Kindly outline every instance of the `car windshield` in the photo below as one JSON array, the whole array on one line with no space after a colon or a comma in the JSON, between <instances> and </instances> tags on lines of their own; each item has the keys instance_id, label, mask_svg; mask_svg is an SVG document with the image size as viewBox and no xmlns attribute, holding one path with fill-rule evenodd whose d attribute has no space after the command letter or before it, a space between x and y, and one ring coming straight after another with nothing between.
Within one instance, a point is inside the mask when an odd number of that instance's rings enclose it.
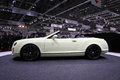
<instances>
[{"instance_id":1,"label":"car windshield","mask_svg":"<svg viewBox=\"0 0 120 80\"><path fill-rule=\"evenodd\" d=\"M55 35L57 35L57 38L75 38L84 37L84 35L82 33L76 32L63 31L58 31L54 32L48 35L49 38L51 38Z\"/></svg>"}]
</instances>

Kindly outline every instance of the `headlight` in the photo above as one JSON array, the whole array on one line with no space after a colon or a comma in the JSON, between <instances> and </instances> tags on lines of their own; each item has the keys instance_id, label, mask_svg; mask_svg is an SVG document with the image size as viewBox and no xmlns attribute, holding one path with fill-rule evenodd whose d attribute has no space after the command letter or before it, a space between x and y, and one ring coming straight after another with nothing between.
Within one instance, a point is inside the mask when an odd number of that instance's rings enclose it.
<instances>
[{"instance_id":1,"label":"headlight","mask_svg":"<svg viewBox=\"0 0 120 80\"><path fill-rule=\"evenodd\" d=\"M14 44L14 47L17 43L16 41Z\"/></svg>"}]
</instances>

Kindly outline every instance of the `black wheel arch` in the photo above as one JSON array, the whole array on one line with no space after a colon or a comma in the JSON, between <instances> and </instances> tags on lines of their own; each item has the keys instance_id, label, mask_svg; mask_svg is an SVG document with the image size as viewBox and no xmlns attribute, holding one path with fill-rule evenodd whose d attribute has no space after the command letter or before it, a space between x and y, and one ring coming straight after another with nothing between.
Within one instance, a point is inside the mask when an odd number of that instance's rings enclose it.
<instances>
[{"instance_id":1,"label":"black wheel arch","mask_svg":"<svg viewBox=\"0 0 120 80\"><path fill-rule=\"evenodd\" d=\"M92 44L88 45L86 49L85 51L85 53L89 46L95 46L100 47L98 48L102 51L101 47L97 44Z\"/></svg>"}]
</instances>

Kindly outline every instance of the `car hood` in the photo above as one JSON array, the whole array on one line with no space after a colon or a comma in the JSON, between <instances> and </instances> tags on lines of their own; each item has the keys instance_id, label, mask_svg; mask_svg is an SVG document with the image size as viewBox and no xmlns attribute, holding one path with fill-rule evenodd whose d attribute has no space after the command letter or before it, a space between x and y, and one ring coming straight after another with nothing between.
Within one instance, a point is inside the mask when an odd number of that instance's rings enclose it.
<instances>
[{"instance_id":1,"label":"car hood","mask_svg":"<svg viewBox=\"0 0 120 80\"><path fill-rule=\"evenodd\" d=\"M43 37L41 38L30 38L17 40L14 42L32 42L37 41L41 41L46 38Z\"/></svg>"}]
</instances>

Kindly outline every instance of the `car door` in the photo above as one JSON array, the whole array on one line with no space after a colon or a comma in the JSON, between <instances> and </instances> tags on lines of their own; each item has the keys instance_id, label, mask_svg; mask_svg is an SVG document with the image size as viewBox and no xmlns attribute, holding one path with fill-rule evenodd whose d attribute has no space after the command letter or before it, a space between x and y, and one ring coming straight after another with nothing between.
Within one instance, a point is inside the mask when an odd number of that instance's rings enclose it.
<instances>
[{"instance_id":1,"label":"car door","mask_svg":"<svg viewBox=\"0 0 120 80\"><path fill-rule=\"evenodd\" d=\"M53 39L46 39L45 42L45 52L51 52L55 53L64 52L74 52L75 51L77 46L76 47L77 43L77 39L73 38L75 39L67 38L57 38Z\"/></svg>"}]
</instances>

